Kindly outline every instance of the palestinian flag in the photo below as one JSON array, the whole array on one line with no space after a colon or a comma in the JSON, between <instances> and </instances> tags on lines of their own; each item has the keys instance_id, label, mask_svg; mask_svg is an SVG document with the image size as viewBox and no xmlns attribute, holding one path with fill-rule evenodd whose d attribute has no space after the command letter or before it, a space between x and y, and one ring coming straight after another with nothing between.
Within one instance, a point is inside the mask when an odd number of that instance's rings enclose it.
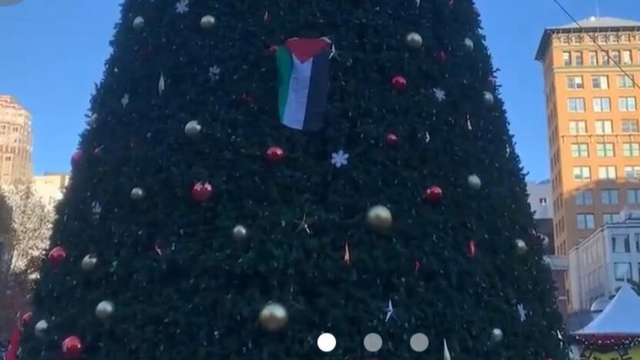
<instances>
[{"instance_id":1,"label":"palestinian flag","mask_svg":"<svg viewBox=\"0 0 640 360\"><path fill-rule=\"evenodd\" d=\"M315 131L324 126L324 112L327 106L329 87L329 60L331 52L331 42L328 38L310 39L293 38L286 41L284 45L278 47L276 55L279 74L279 113L281 122L287 127L305 131Z\"/></svg>"}]
</instances>

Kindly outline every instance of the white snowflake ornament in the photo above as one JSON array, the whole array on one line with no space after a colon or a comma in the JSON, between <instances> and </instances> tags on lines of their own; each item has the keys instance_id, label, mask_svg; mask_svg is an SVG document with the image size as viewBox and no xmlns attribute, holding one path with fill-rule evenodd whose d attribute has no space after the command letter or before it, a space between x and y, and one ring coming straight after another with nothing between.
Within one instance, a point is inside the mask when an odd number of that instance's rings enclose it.
<instances>
[{"instance_id":1,"label":"white snowflake ornament","mask_svg":"<svg viewBox=\"0 0 640 360\"><path fill-rule=\"evenodd\" d=\"M180 13L181 14L188 12L189 8L189 0L180 0L175 6L176 12Z\"/></svg>"},{"instance_id":2,"label":"white snowflake ornament","mask_svg":"<svg viewBox=\"0 0 640 360\"><path fill-rule=\"evenodd\" d=\"M126 108L126 107L129 102L129 96L130 95L126 94L122 97L121 101L122 107L125 108Z\"/></svg>"},{"instance_id":3,"label":"white snowflake ornament","mask_svg":"<svg viewBox=\"0 0 640 360\"><path fill-rule=\"evenodd\" d=\"M436 88L432 90L435 96L438 100L440 102L444 101L446 99L446 95L445 91L440 88Z\"/></svg>"},{"instance_id":4,"label":"white snowflake ornament","mask_svg":"<svg viewBox=\"0 0 640 360\"><path fill-rule=\"evenodd\" d=\"M348 162L349 154L345 153L342 149L337 152L332 154L331 161L332 164L337 168L339 168L348 164Z\"/></svg>"},{"instance_id":5,"label":"white snowflake ornament","mask_svg":"<svg viewBox=\"0 0 640 360\"><path fill-rule=\"evenodd\" d=\"M523 322L525 321L527 316L527 312L525 309L523 304L518 304L517 307L518 312L520 317L520 321Z\"/></svg>"},{"instance_id":6,"label":"white snowflake ornament","mask_svg":"<svg viewBox=\"0 0 640 360\"><path fill-rule=\"evenodd\" d=\"M221 70L217 65L215 65L211 67L210 66L208 76L211 82L213 82L219 79Z\"/></svg>"}]
</instances>

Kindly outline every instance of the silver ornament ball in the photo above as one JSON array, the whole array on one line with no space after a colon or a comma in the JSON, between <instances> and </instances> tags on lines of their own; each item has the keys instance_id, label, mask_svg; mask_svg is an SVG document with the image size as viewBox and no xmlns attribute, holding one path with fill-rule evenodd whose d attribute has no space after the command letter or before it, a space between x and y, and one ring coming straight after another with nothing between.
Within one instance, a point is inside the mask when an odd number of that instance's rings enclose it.
<instances>
[{"instance_id":1,"label":"silver ornament ball","mask_svg":"<svg viewBox=\"0 0 640 360\"><path fill-rule=\"evenodd\" d=\"M246 227L242 225L236 225L233 230L233 235L234 239L238 240L242 240L246 238L248 235L248 231Z\"/></svg>"},{"instance_id":2,"label":"silver ornament ball","mask_svg":"<svg viewBox=\"0 0 640 360\"><path fill-rule=\"evenodd\" d=\"M421 48L423 43L423 39L422 39L421 35L415 32L410 32L406 37L406 43L409 48L416 49Z\"/></svg>"},{"instance_id":3,"label":"silver ornament ball","mask_svg":"<svg viewBox=\"0 0 640 360\"><path fill-rule=\"evenodd\" d=\"M97 258L93 255L86 255L83 259L81 263L81 266L82 270L86 271L90 271L94 269L97 263Z\"/></svg>"},{"instance_id":4,"label":"silver ornament ball","mask_svg":"<svg viewBox=\"0 0 640 360\"><path fill-rule=\"evenodd\" d=\"M206 15L201 18L200 24L203 29L210 29L214 27L216 23L216 20L214 16L210 15Z\"/></svg>"},{"instance_id":5,"label":"silver ornament ball","mask_svg":"<svg viewBox=\"0 0 640 360\"><path fill-rule=\"evenodd\" d=\"M480 189L482 184L480 179L477 175L473 174L468 176L468 184L472 190L478 190Z\"/></svg>"},{"instance_id":6,"label":"silver ornament ball","mask_svg":"<svg viewBox=\"0 0 640 360\"><path fill-rule=\"evenodd\" d=\"M141 200L145 197L145 193L143 189L138 187L136 187L131 190L131 195L130 193L131 199L138 201L136 200Z\"/></svg>"},{"instance_id":7,"label":"silver ornament ball","mask_svg":"<svg viewBox=\"0 0 640 360\"><path fill-rule=\"evenodd\" d=\"M102 320L106 320L110 318L113 313L115 309L115 308L114 304L110 301L101 301L96 307L95 312L96 316L100 319Z\"/></svg>"},{"instance_id":8,"label":"silver ornament ball","mask_svg":"<svg viewBox=\"0 0 640 360\"><path fill-rule=\"evenodd\" d=\"M200 135L202 128L198 121L194 120L188 122L185 126L184 131L186 135L190 138L194 139L198 137Z\"/></svg>"},{"instance_id":9,"label":"silver ornament ball","mask_svg":"<svg viewBox=\"0 0 640 360\"><path fill-rule=\"evenodd\" d=\"M495 343L499 342L503 340L503 334L502 330L498 328L494 328L491 333L491 340Z\"/></svg>"},{"instance_id":10,"label":"silver ornament ball","mask_svg":"<svg viewBox=\"0 0 640 360\"><path fill-rule=\"evenodd\" d=\"M465 38L464 43L466 47L469 51L472 51L474 48L474 43L471 39L467 38Z\"/></svg>"},{"instance_id":11,"label":"silver ornament ball","mask_svg":"<svg viewBox=\"0 0 640 360\"><path fill-rule=\"evenodd\" d=\"M34 331L35 335L40 338L45 338L48 327L48 324L46 320L40 320L35 324Z\"/></svg>"},{"instance_id":12,"label":"silver ornament ball","mask_svg":"<svg viewBox=\"0 0 640 360\"><path fill-rule=\"evenodd\" d=\"M369 209L366 216L366 220L369 226L378 231L382 231L388 229L392 225L393 219L391 212L386 206L380 205L376 205Z\"/></svg>"},{"instance_id":13,"label":"silver ornament ball","mask_svg":"<svg viewBox=\"0 0 640 360\"><path fill-rule=\"evenodd\" d=\"M494 102L494 97L490 92L486 91L483 94L484 102L488 105L492 105Z\"/></svg>"},{"instance_id":14,"label":"silver ornament ball","mask_svg":"<svg viewBox=\"0 0 640 360\"><path fill-rule=\"evenodd\" d=\"M145 24L145 21L143 17L141 16L137 16L134 20L132 25L135 30L139 30L143 28Z\"/></svg>"},{"instance_id":15,"label":"silver ornament ball","mask_svg":"<svg viewBox=\"0 0 640 360\"><path fill-rule=\"evenodd\" d=\"M521 255L527 252L528 249L526 243L521 239L516 239L515 241L516 249L517 253Z\"/></svg>"}]
</instances>

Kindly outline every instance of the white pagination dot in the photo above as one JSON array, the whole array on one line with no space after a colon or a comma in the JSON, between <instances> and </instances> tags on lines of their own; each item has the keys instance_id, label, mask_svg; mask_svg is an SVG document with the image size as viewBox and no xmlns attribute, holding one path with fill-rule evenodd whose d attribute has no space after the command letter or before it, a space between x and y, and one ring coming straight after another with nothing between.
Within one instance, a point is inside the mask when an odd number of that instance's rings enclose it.
<instances>
[{"instance_id":1,"label":"white pagination dot","mask_svg":"<svg viewBox=\"0 0 640 360\"><path fill-rule=\"evenodd\" d=\"M319 349L324 352L330 352L335 349L336 345L337 344L336 339L332 334L328 333L323 333L318 337L317 344Z\"/></svg>"}]
</instances>

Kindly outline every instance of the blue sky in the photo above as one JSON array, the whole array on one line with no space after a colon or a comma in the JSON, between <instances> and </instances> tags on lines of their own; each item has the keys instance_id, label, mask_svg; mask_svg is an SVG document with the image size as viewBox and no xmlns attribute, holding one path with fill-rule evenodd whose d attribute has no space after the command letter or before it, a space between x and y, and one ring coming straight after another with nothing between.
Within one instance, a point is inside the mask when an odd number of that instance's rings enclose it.
<instances>
[{"instance_id":1,"label":"blue sky","mask_svg":"<svg viewBox=\"0 0 640 360\"><path fill-rule=\"evenodd\" d=\"M84 127L84 118L95 83L100 80L104 63L110 51L108 44L112 36L114 25L119 15L119 1L113 0L25 0L21 4L0 9L0 93L15 95L33 114L34 146L34 170L38 174L48 171L69 171L69 159L77 144L79 134ZM501 69L498 79L507 108L512 130L516 137L518 151L531 180L542 180L548 176L549 169L541 66L532 59L544 27L567 24L571 20L550 0L477 0L495 66ZM640 20L640 8L635 0L600 0L600 15ZM596 0L559 0L578 20L596 14Z\"/></svg>"}]
</instances>

